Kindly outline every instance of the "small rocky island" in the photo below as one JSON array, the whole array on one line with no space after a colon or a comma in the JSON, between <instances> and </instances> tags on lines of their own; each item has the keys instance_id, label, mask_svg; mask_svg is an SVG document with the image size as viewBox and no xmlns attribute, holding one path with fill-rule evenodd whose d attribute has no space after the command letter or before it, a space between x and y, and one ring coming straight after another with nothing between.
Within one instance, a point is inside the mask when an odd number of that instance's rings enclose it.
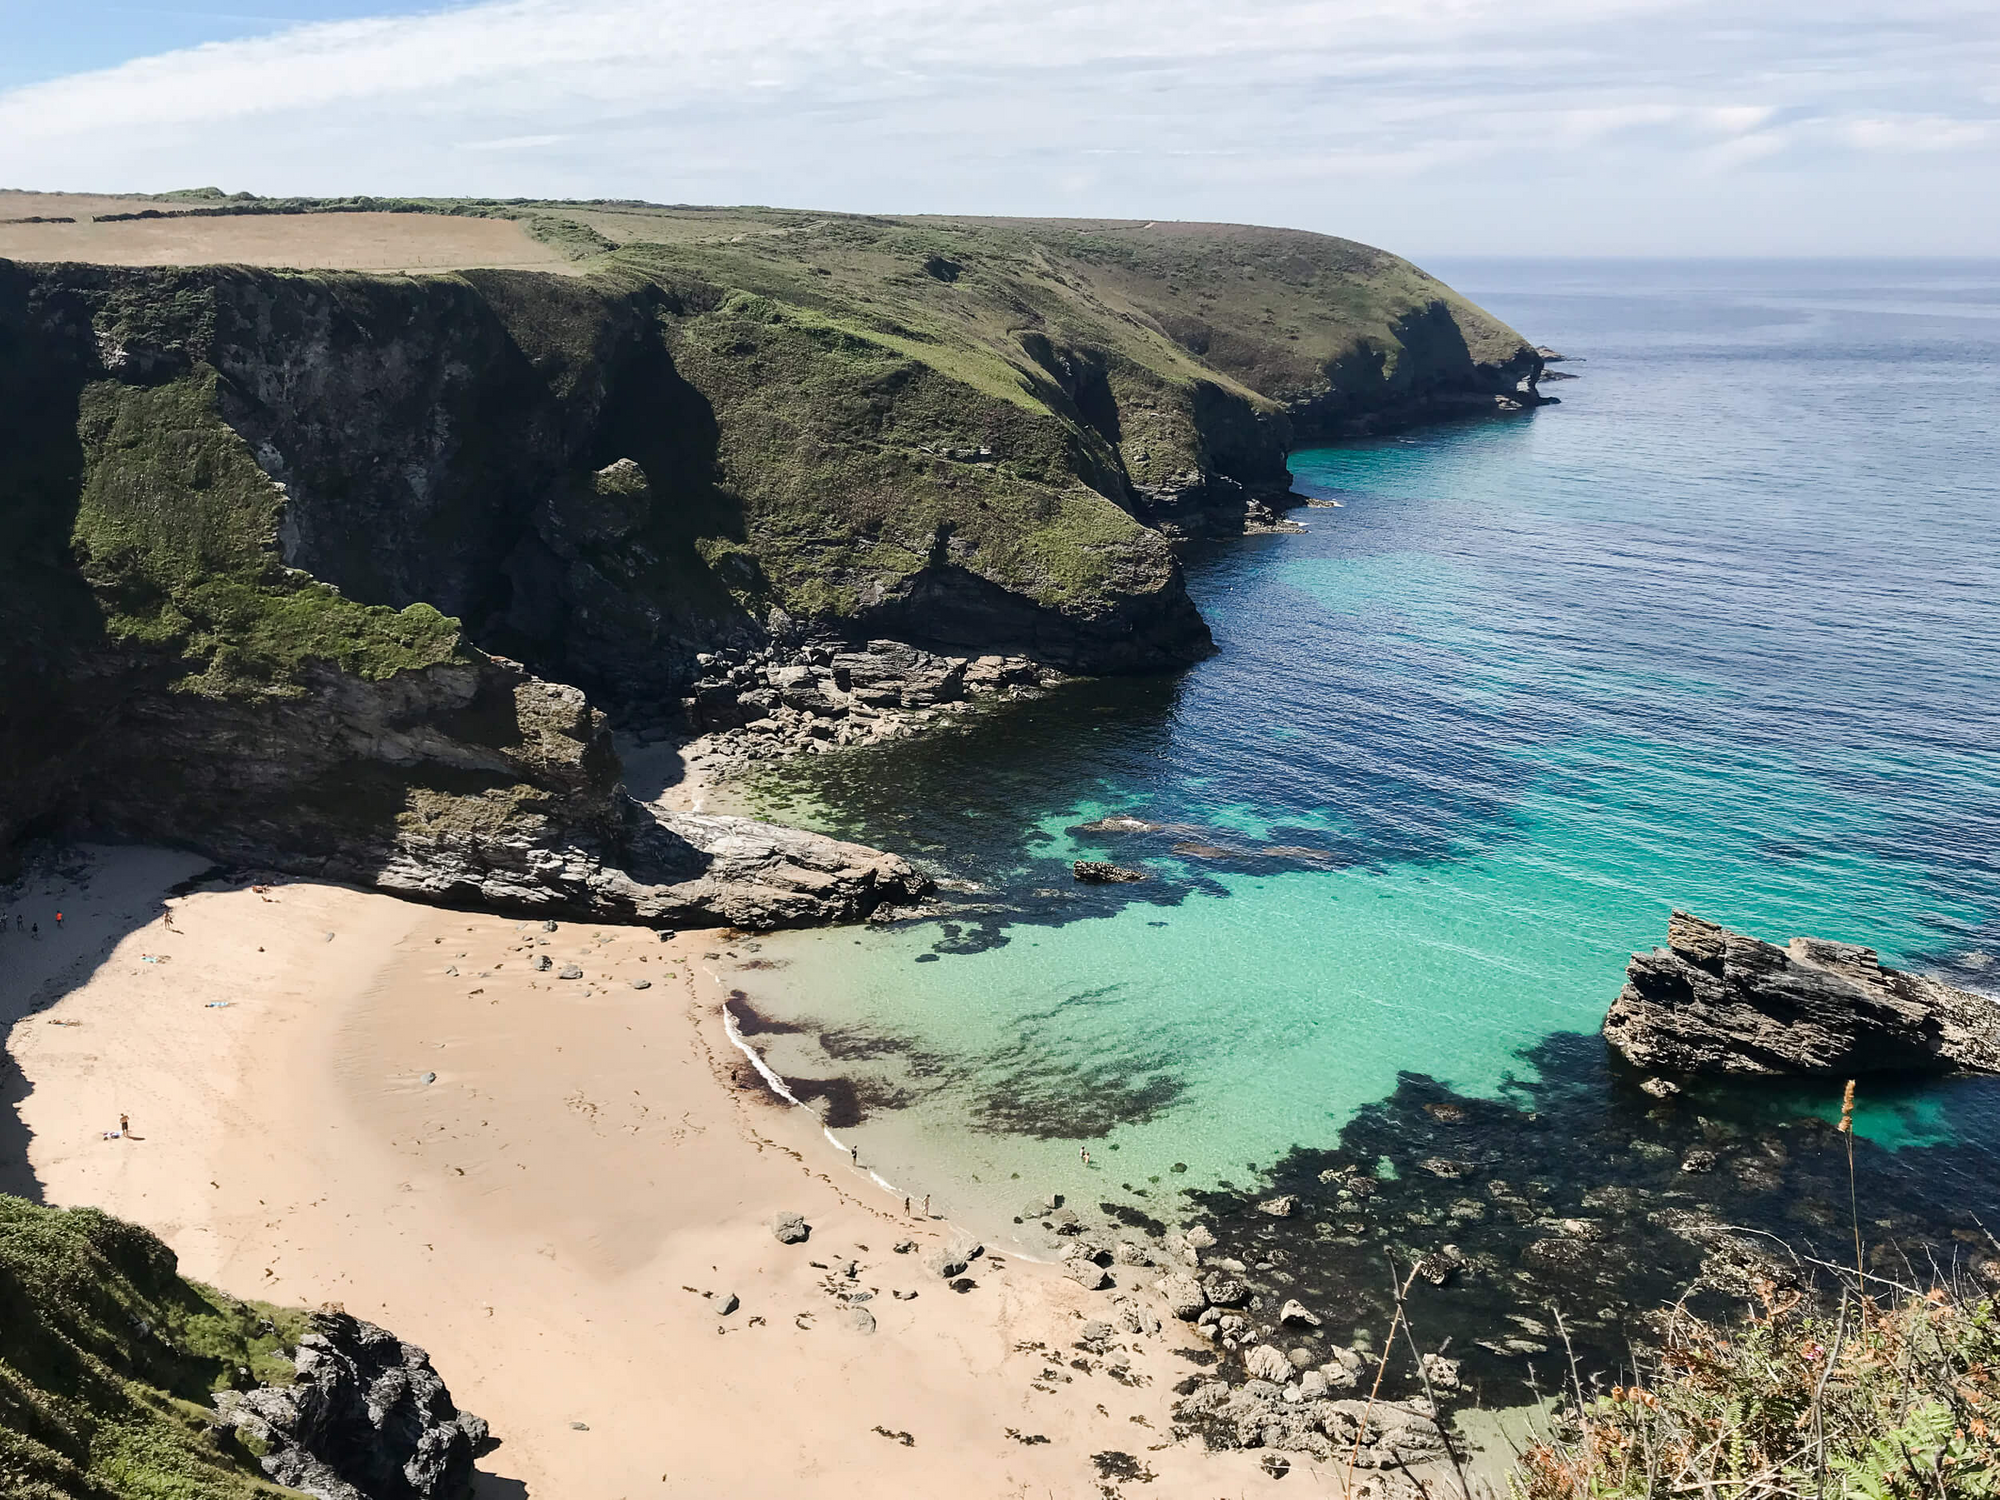
<instances>
[{"instance_id":1,"label":"small rocky island","mask_svg":"<svg viewBox=\"0 0 2000 1500\"><path fill-rule=\"evenodd\" d=\"M1669 921L1668 946L1631 958L1626 985L1606 1016L1602 1033L1615 1051L1640 1070L1657 1075L1776 1075L1837 1078L1884 1072L2000 1072L2000 1000L1883 966L1870 948L1812 938L1794 938L1784 949L1676 910Z\"/></svg>"}]
</instances>

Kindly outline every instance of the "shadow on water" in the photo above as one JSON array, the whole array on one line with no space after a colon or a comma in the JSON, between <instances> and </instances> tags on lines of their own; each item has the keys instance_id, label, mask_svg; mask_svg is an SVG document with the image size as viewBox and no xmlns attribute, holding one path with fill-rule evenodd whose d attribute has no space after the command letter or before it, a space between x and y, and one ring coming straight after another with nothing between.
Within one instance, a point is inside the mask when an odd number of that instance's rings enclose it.
<instances>
[{"instance_id":1,"label":"shadow on water","mask_svg":"<svg viewBox=\"0 0 2000 1500\"><path fill-rule=\"evenodd\" d=\"M1727 1315L1758 1305L1761 1284L1785 1291L1834 1284L1834 1268L1855 1264L1846 1139L1831 1124L1839 1088L1713 1086L1663 1101L1644 1092L1595 1036L1560 1033L1521 1054L1527 1067L1496 1100L1462 1097L1429 1078L1406 1073L1392 1095L1357 1112L1331 1149L1295 1148L1250 1192L1189 1194L1220 1242L1203 1260L1238 1259L1262 1297L1250 1320L1283 1348L1354 1344L1378 1350L1392 1314L1391 1281L1425 1256L1444 1282L1418 1275L1409 1298L1411 1324L1426 1350L1447 1342L1469 1388L1487 1404L1511 1403L1567 1382L1566 1327L1585 1384L1612 1384L1663 1308L1684 1297L1697 1312ZM1992 1146L1937 1144L1891 1149L1857 1138L1854 1189L1869 1275L1922 1289L1951 1274L1989 1288L2000 1281L2000 1166ZM2000 1104L2000 1079L1864 1081L1873 1102L1939 1101L1949 1115L1991 1114ZM1325 1321L1320 1329L1277 1329L1274 1313L1294 1297ZM1415 1394L1415 1375L1402 1348L1390 1363L1388 1392ZM1291 1217L1273 1217L1256 1206L1278 1194L1297 1194L1301 1205Z\"/></svg>"}]
</instances>

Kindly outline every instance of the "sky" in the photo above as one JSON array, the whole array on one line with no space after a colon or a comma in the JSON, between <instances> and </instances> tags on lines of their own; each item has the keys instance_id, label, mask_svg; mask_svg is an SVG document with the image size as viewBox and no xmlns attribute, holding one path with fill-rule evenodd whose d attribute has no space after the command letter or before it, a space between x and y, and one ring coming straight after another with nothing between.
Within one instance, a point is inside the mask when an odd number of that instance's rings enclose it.
<instances>
[{"instance_id":1,"label":"sky","mask_svg":"<svg viewBox=\"0 0 2000 1500\"><path fill-rule=\"evenodd\" d=\"M0 0L0 187L146 192L206 185L261 193L611 197L879 212L997 213L1249 221L1336 232L1412 255L2000 255L2000 0L1090 0L496 0L423 7L366 0L216 0L212 10L155 0Z\"/></svg>"}]
</instances>

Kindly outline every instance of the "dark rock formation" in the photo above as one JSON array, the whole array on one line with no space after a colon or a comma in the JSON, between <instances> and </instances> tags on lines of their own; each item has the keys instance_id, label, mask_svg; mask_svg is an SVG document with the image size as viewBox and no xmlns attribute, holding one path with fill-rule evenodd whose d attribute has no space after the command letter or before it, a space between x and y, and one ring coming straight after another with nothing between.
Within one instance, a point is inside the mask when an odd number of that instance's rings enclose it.
<instances>
[{"instance_id":1,"label":"dark rock formation","mask_svg":"<svg viewBox=\"0 0 2000 1500\"><path fill-rule=\"evenodd\" d=\"M543 681L500 659L477 658L406 671L377 682L319 667L308 670L298 696L187 704L180 695L139 691L126 699L121 729L94 741L97 774L85 817L107 833L192 846L230 864L361 884L444 904L696 925L719 922L750 928L863 919L882 904L905 904L929 889L929 880L899 858L822 836L739 818L654 812L624 795L605 717L575 688Z\"/></svg>"},{"instance_id":2,"label":"dark rock formation","mask_svg":"<svg viewBox=\"0 0 2000 1500\"><path fill-rule=\"evenodd\" d=\"M1603 1027L1605 1038L1624 1058L1645 1071L1678 1074L1786 1075L1842 1078L1867 1073L1910 1071L2000 1072L2000 1002L1929 978L1882 967L1871 948L1799 937L1782 949L1676 910L1670 918L1668 947L1632 957L1626 986L1610 1009Z\"/></svg>"},{"instance_id":3,"label":"dark rock formation","mask_svg":"<svg viewBox=\"0 0 2000 1500\"><path fill-rule=\"evenodd\" d=\"M327 1500L459 1500L470 1494L474 1457L488 1433L485 1421L458 1410L425 1352L381 1328L343 1313L321 1313L312 1318L313 1331L300 1339L295 1358L297 1378L290 1387L266 1386L243 1393L225 1392L216 1397L221 1414L260 1456L261 1467L274 1481Z\"/></svg>"},{"instance_id":4,"label":"dark rock formation","mask_svg":"<svg viewBox=\"0 0 2000 1500\"><path fill-rule=\"evenodd\" d=\"M689 762L715 769L802 753L816 753L902 738L937 724L981 701L1033 697L1064 680L1062 674L1024 657L984 656L975 658L933 653L895 640L874 640L859 649L826 642L790 649L723 650L698 657L704 674L681 701L686 720L700 738L685 748ZM641 731L640 740L649 743L672 736L670 725L657 722Z\"/></svg>"},{"instance_id":5,"label":"dark rock formation","mask_svg":"<svg viewBox=\"0 0 2000 1500\"><path fill-rule=\"evenodd\" d=\"M1144 872L1101 861L1078 860L1072 863L1074 878L1079 882L1095 884L1140 882L1148 879Z\"/></svg>"}]
</instances>

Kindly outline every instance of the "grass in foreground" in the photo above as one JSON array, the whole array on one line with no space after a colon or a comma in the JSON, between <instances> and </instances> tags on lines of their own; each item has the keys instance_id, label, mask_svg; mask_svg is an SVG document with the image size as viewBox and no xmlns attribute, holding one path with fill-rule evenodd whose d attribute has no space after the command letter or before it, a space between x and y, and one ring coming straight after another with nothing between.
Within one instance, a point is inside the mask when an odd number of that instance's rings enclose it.
<instances>
[{"instance_id":1,"label":"grass in foreground","mask_svg":"<svg viewBox=\"0 0 2000 1500\"><path fill-rule=\"evenodd\" d=\"M1715 1500L1979 1500L2000 1494L2000 1320L1992 1299L1941 1289L1888 1302L1847 1294L1834 1317L1805 1310L1800 1294L1764 1287L1762 1312L1727 1328L1675 1309L1658 1352L1642 1364L1639 1380L1572 1409L1556 1432L1528 1448L1510 1482L1516 1500L1665 1500L1686 1495Z\"/></svg>"},{"instance_id":2,"label":"grass in foreground","mask_svg":"<svg viewBox=\"0 0 2000 1500\"><path fill-rule=\"evenodd\" d=\"M296 1495L259 1477L252 1456L212 1429L211 1391L290 1379L291 1367L277 1354L304 1330L304 1314L232 1298L179 1277L173 1252L149 1232L92 1209L56 1210L0 1194L0 1494L15 1500L228 1500Z\"/></svg>"}]
</instances>

